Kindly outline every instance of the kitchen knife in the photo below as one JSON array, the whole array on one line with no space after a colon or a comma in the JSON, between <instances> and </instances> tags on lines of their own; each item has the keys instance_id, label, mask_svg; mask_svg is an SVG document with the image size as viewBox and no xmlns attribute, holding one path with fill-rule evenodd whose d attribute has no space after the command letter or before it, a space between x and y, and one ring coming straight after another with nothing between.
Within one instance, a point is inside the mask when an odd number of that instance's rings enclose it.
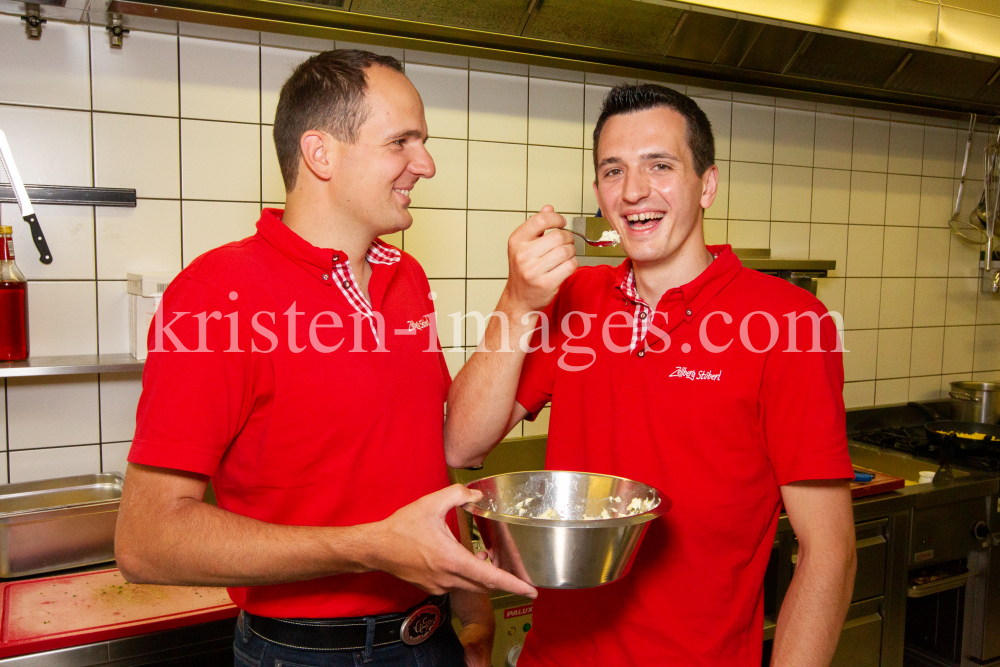
<instances>
[{"instance_id":1,"label":"kitchen knife","mask_svg":"<svg viewBox=\"0 0 1000 667\"><path fill-rule=\"evenodd\" d=\"M33 241L39 253L40 263L49 264L53 261L37 217L33 210L22 180L14 162L10 148L4 133L0 129L0 160L9 177L23 220L29 224Z\"/></svg>"}]
</instances>

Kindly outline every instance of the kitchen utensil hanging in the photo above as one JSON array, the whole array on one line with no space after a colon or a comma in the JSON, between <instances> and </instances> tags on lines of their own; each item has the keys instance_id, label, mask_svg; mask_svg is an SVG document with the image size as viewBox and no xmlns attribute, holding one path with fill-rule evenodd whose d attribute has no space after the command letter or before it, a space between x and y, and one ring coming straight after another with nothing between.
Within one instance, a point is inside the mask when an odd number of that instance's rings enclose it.
<instances>
[{"instance_id":1,"label":"kitchen utensil hanging","mask_svg":"<svg viewBox=\"0 0 1000 667\"><path fill-rule=\"evenodd\" d=\"M986 209L986 227L984 275L990 275L992 268L992 255L997 244L994 236L995 226L1000 208L1000 129L997 136L989 135L989 140L984 155L984 190Z\"/></svg>"},{"instance_id":2,"label":"kitchen utensil hanging","mask_svg":"<svg viewBox=\"0 0 1000 667\"><path fill-rule=\"evenodd\" d=\"M51 264L52 257L37 217L34 211L22 180L15 164L5 134L0 129L0 159L7 174L14 191L23 220L29 225L33 241L39 253L39 261L44 264Z\"/></svg>"},{"instance_id":3,"label":"kitchen utensil hanging","mask_svg":"<svg viewBox=\"0 0 1000 667\"><path fill-rule=\"evenodd\" d=\"M952 216L949 222L949 227L959 238L968 243L980 246L986 242L985 230L975 222L971 214L969 220L961 220L960 213L967 171L976 123L976 114L971 114L960 183Z\"/></svg>"}]
</instances>

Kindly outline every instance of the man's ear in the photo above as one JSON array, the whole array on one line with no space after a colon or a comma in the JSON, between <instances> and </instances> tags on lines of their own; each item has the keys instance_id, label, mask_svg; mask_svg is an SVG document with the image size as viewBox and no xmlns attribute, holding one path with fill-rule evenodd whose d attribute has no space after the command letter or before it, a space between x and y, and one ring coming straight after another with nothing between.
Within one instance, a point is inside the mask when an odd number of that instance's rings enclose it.
<instances>
[{"instance_id":1,"label":"man's ear","mask_svg":"<svg viewBox=\"0 0 1000 667\"><path fill-rule=\"evenodd\" d=\"M315 129L304 133L300 139L300 159L305 166L316 178L326 181L332 178L334 170L334 162L336 147L332 144L336 141L329 135Z\"/></svg>"},{"instance_id":2,"label":"man's ear","mask_svg":"<svg viewBox=\"0 0 1000 667\"><path fill-rule=\"evenodd\" d=\"M716 197L718 188L719 176L717 166L713 164L706 171L702 178L703 189L700 204L703 209L708 209L713 203Z\"/></svg>"}]
</instances>

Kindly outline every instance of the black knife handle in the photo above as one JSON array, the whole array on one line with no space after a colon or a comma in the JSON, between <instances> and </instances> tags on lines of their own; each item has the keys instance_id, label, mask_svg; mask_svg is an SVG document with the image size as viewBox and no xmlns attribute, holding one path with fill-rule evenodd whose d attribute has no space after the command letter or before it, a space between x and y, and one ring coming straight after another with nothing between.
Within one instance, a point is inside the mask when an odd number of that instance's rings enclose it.
<instances>
[{"instance_id":1,"label":"black knife handle","mask_svg":"<svg viewBox=\"0 0 1000 667\"><path fill-rule=\"evenodd\" d=\"M39 259L42 264L51 264L52 257L38 220L36 214L32 214L28 216L24 216L24 221L28 223L31 231L33 241L39 253Z\"/></svg>"}]
</instances>

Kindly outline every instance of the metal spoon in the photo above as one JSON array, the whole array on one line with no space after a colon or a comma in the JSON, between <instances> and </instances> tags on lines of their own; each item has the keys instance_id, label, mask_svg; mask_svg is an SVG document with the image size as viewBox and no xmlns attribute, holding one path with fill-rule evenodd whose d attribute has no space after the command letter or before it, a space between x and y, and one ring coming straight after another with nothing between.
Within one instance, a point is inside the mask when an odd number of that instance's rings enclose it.
<instances>
[{"instance_id":1,"label":"metal spoon","mask_svg":"<svg viewBox=\"0 0 1000 667\"><path fill-rule=\"evenodd\" d=\"M583 239L588 244L595 247L606 247L618 245L620 241L609 239L604 239L596 240L590 239L581 233L570 229L564 229L567 231Z\"/></svg>"}]
</instances>

